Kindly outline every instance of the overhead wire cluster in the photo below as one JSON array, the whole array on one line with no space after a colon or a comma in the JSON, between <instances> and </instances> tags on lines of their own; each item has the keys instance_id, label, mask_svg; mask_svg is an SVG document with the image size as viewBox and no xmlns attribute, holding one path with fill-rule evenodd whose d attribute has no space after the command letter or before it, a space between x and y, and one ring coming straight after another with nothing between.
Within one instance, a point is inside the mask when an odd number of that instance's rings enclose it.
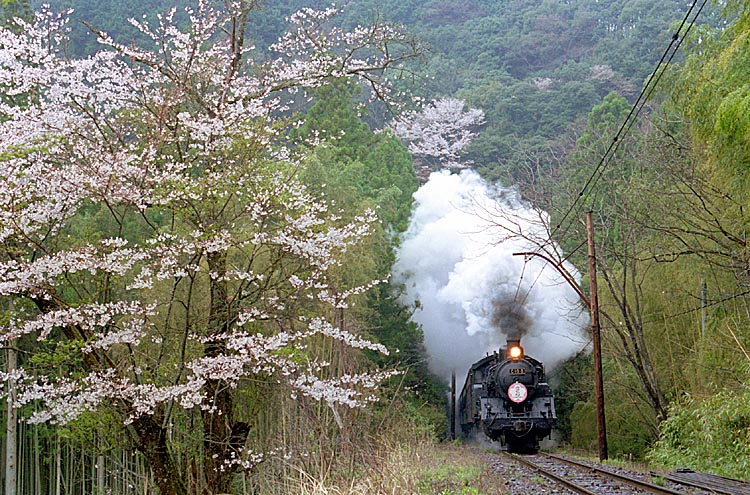
<instances>
[{"instance_id":1,"label":"overhead wire cluster","mask_svg":"<svg viewBox=\"0 0 750 495\"><path fill-rule=\"evenodd\" d=\"M563 229L565 223L572 214L575 218L580 214L586 196L592 192L601 178L606 168L610 163L627 135L635 123L647 100L651 97L663 75L672 61L682 43L686 38L706 5L708 0L702 0L700 7L695 10L699 1L694 0L671 38L669 43L656 66L643 86L636 100L605 152L565 213L550 232L548 241L536 249L537 253L556 238L565 237L572 225L572 221ZM526 292L525 299L541 276L541 271ZM525 256L524 271L529 256ZM586 244L585 240L575 250ZM516 290L516 298L520 291ZM521 279L517 288L520 289Z\"/></svg>"},{"instance_id":2,"label":"overhead wire cluster","mask_svg":"<svg viewBox=\"0 0 750 495\"><path fill-rule=\"evenodd\" d=\"M606 150L582 188L570 206L550 234L550 239L554 238L570 215L575 211L575 216L579 215L584 203L583 201L586 195L591 193L603 174L606 167L612 160L624 139L630 131L647 100L651 97L661 78L707 3L707 0L703 0L701 6L689 20L699 0L695 0L691 5L669 43L656 67L647 80L631 109ZM570 228L570 223L560 235L564 236ZM687 28L683 30L687 24Z\"/></svg>"}]
</instances>

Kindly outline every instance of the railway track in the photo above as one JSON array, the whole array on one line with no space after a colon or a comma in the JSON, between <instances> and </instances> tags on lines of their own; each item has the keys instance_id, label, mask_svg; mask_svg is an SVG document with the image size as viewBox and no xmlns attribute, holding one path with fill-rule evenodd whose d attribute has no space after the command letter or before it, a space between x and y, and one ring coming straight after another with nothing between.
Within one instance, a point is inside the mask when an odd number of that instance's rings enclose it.
<instances>
[{"instance_id":1,"label":"railway track","mask_svg":"<svg viewBox=\"0 0 750 495\"><path fill-rule=\"evenodd\" d=\"M689 470L681 470L668 474L664 474L652 473L652 475L659 476L673 482L709 491L713 493L728 495L750 495L750 483L735 479L704 473L700 473Z\"/></svg>"},{"instance_id":2,"label":"railway track","mask_svg":"<svg viewBox=\"0 0 750 495\"><path fill-rule=\"evenodd\" d=\"M586 495L632 495L654 494L667 495L687 495L694 492L680 491L666 487L660 486L631 477L550 454L540 454L532 456L521 456L504 453L515 461L528 467L545 477L565 487L575 493Z\"/></svg>"},{"instance_id":3,"label":"railway track","mask_svg":"<svg viewBox=\"0 0 750 495\"><path fill-rule=\"evenodd\" d=\"M573 492L588 495L637 494L699 495L703 494L724 495L750 495L750 483L735 479L687 470L682 470L667 474L651 472L651 477L665 483L670 486L656 485L638 478L619 473L592 463L584 463L565 457L543 453L533 456L518 456L505 453L504 455L533 470L555 483L564 486Z\"/></svg>"}]
</instances>

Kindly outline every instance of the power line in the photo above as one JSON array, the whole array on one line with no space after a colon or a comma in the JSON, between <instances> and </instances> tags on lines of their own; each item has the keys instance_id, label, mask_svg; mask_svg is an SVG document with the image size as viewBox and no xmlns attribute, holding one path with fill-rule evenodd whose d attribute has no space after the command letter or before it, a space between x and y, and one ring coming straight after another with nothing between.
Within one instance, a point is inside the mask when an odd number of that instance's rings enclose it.
<instances>
[{"instance_id":1,"label":"power line","mask_svg":"<svg viewBox=\"0 0 750 495\"><path fill-rule=\"evenodd\" d=\"M668 46L662 55L655 69L651 74L625 119L602 157L573 202L550 235L550 241L560 230L563 224L575 209L577 214L581 211L583 197L592 190L603 174L605 166L609 163L634 124L646 101L652 94L666 69L707 3L707 0L703 0L702 4L693 17L681 38L680 33L690 17L697 3L697 0L691 4L677 30L673 35ZM564 236L569 230L571 223L560 235Z\"/></svg>"},{"instance_id":2,"label":"power line","mask_svg":"<svg viewBox=\"0 0 750 495\"><path fill-rule=\"evenodd\" d=\"M680 38L680 33L687 23L698 2L694 0L671 39L669 44L662 55L656 67L649 77L609 146L571 205L561 219L550 233L547 241L537 248L536 252L543 250L546 245L553 242L554 238L572 212L576 209L576 217L580 212L584 196L594 188L603 174L605 167L612 159L623 140L630 131L647 100L653 93L661 78L677 52L682 43L694 25L708 1L704 0ZM525 292L524 300L528 297L531 291L538 281L541 275L541 270ZM567 234L572 224L568 225L558 236L563 237ZM514 299L518 299L521 280L519 282Z\"/></svg>"},{"instance_id":3,"label":"power line","mask_svg":"<svg viewBox=\"0 0 750 495\"><path fill-rule=\"evenodd\" d=\"M641 325L660 322L673 319L700 311L704 308L707 308L722 305L726 302L750 295L750 290L731 295L721 299L716 300L706 304L702 307L695 308L647 320L641 322ZM606 328L614 328L614 326L609 326Z\"/></svg>"},{"instance_id":4,"label":"power line","mask_svg":"<svg viewBox=\"0 0 750 495\"><path fill-rule=\"evenodd\" d=\"M708 0L704 0L680 38L680 33L687 23L698 2L694 0L671 39L655 68L647 80L635 102L602 157L573 202L561 219L550 233L547 241L537 248L537 252L543 250L545 246L551 243L563 224L575 209L577 217L582 207L584 196L592 190L603 175L605 168L609 163L636 121L646 102L651 96L682 43L687 36L705 7ZM526 291L525 300L541 276L541 270ZM563 237L567 234L572 224L571 222L558 236ZM517 288L515 298L518 299L519 292ZM583 242L576 250L584 244ZM521 283L520 279L518 289Z\"/></svg>"}]
</instances>

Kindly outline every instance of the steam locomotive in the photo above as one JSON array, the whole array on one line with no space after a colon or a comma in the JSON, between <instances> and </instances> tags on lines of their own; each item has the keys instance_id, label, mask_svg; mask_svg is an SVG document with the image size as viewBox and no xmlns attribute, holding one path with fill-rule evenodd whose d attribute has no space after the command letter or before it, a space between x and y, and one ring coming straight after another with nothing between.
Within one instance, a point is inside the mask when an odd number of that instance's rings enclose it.
<instances>
[{"instance_id":1,"label":"steam locomotive","mask_svg":"<svg viewBox=\"0 0 750 495\"><path fill-rule=\"evenodd\" d=\"M463 435L467 437L478 431L483 431L486 436L493 440L500 440L510 452L523 453L536 453L539 449L539 441L550 434L557 421L552 391L547 383L543 363L525 354L519 340L508 339L507 347L474 363L470 368L458 402L458 419Z\"/></svg>"}]
</instances>

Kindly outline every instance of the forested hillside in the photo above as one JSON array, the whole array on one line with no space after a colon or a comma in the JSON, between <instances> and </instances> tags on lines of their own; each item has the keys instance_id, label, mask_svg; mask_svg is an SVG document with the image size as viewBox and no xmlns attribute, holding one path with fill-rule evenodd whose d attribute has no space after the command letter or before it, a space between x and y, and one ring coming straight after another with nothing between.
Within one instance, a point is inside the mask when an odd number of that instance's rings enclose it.
<instances>
[{"instance_id":1,"label":"forested hillside","mask_svg":"<svg viewBox=\"0 0 750 495\"><path fill-rule=\"evenodd\" d=\"M586 267L584 211L593 211L597 242L609 454L750 478L750 251L747 245L750 148L750 4L738 0L716 4L645 0L495 1L351 0L340 12L325 1L232 2L56 0L47 12L39 2L10 0L0 6L5 27L0 36L0 334L2 357L5 493L162 493L465 493L440 487L414 469L446 432L446 381L432 373L422 330L411 315L424 308L390 278L412 214L413 195L427 179L426 170L469 167L543 223L544 239L519 230L496 235L516 238L561 266ZM580 353L552 372L562 445L596 451L592 366L584 341ZM440 118L465 119L470 146L460 149L460 164L436 155L427 165L399 130L399 122L448 108ZM636 113L632 111L647 79L658 68L657 79ZM71 7L69 36L57 14ZM44 12L32 26L32 11Z\"/></svg>"},{"instance_id":2,"label":"forested hillside","mask_svg":"<svg viewBox=\"0 0 750 495\"><path fill-rule=\"evenodd\" d=\"M641 0L620 1L610 0L561 1L475 0L468 2L432 1L357 0L346 4L343 15L345 25L367 23L377 18L401 25L427 43L424 64L416 74L401 81L404 87L429 99L452 96L464 99L469 106L482 109L487 117L487 125L470 150L470 157L485 177L513 182L521 180L572 150L578 130L589 110L612 90L632 101L661 56L685 10L684 2ZM159 12L182 2L154 0L147 2L91 2L87 0L57 0L54 8L74 8L73 18L84 20L119 39L137 39L136 31L122 24L121 19ZM303 1L286 0L275 2L262 2L248 27L248 37L260 48L268 46L282 34L285 27L284 19L301 7L326 8L331 3L323 0ZM89 53L96 48L95 39L84 26L74 27L72 50L77 53ZM716 9L708 6L701 15L701 23L720 24Z\"/></svg>"}]
</instances>

